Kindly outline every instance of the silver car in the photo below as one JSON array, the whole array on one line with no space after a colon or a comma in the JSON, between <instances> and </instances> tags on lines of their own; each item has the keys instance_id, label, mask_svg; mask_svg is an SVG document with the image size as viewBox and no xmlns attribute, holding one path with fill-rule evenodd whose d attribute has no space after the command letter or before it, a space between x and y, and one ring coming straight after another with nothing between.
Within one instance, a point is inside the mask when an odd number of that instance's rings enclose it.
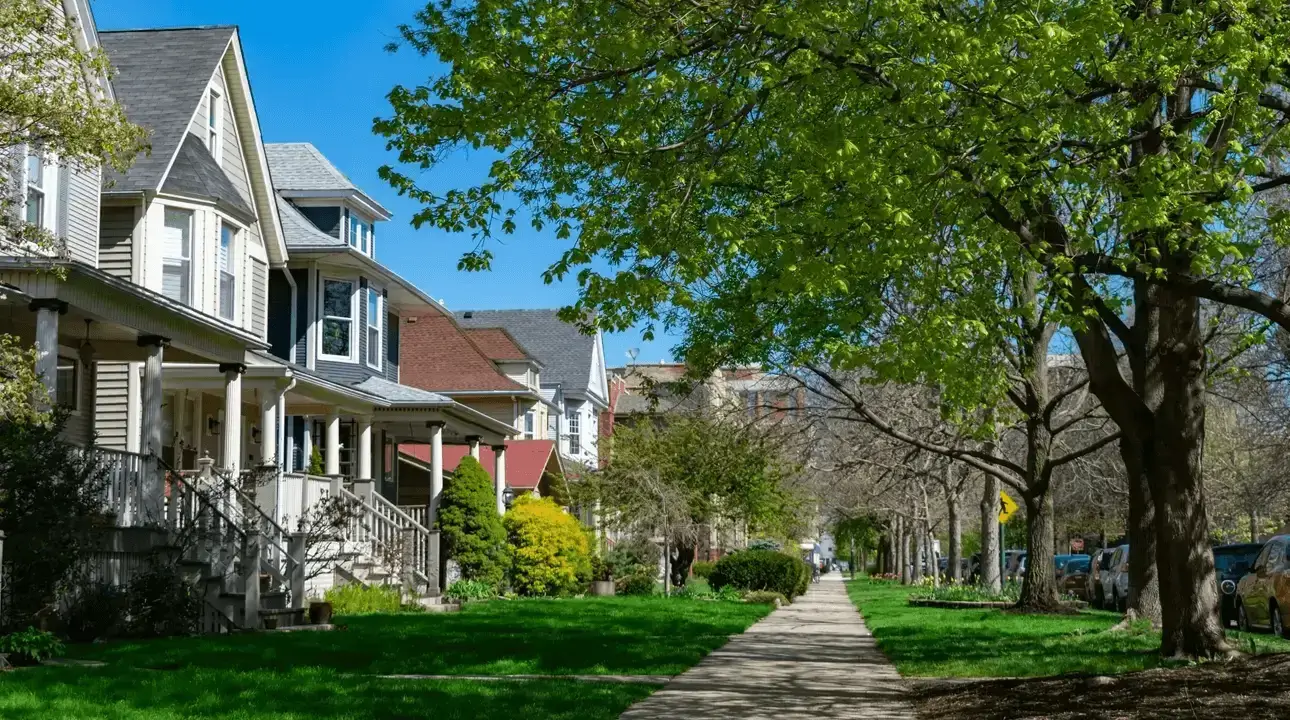
<instances>
[{"instance_id":1,"label":"silver car","mask_svg":"<svg viewBox=\"0 0 1290 720\"><path fill-rule=\"evenodd\" d=\"M1109 609L1113 608L1121 612L1127 610L1129 587L1128 571L1129 567L1129 545L1125 544L1116 548L1110 561L1108 569L1102 572L1103 607Z\"/></svg>"}]
</instances>

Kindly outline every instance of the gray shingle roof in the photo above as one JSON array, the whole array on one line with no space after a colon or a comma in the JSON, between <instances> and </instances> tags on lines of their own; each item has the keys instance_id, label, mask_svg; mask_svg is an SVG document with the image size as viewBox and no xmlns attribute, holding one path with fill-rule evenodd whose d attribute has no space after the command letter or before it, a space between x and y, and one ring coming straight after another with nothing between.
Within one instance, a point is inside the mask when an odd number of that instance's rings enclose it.
<instances>
[{"instance_id":1,"label":"gray shingle roof","mask_svg":"<svg viewBox=\"0 0 1290 720\"><path fill-rule=\"evenodd\" d=\"M454 405L455 401L443 395L395 383L376 376L371 376L361 382L353 384L356 389L375 395L395 404L435 405L450 406Z\"/></svg>"},{"instance_id":2,"label":"gray shingle roof","mask_svg":"<svg viewBox=\"0 0 1290 720\"><path fill-rule=\"evenodd\" d=\"M255 218L255 213L210 153L204 142L196 136L188 133L162 188L166 192L215 200L236 210L251 218Z\"/></svg>"},{"instance_id":3,"label":"gray shingle roof","mask_svg":"<svg viewBox=\"0 0 1290 720\"><path fill-rule=\"evenodd\" d=\"M275 189L317 191L340 190L357 191L358 189L346 175L337 168L309 142L295 143L266 143L265 148Z\"/></svg>"},{"instance_id":4,"label":"gray shingle roof","mask_svg":"<svg viewBox=\"0 0 1290 720\"><path fill-rule=\"evenodd\" d=\"M560 383L565 394L586 395L589 391L589 383L596 340L595 336L582 334L577 327L559 319L555 309L534 309L530 310L487 310L457 311L455 316L460 326L478 328L496 327L505 328L524 348L543 364L542 383Z\"/></svg>"},{"instance_id":5,"label":"gray shingle roof","mask_svg":"<svg viewBox=\"0 0 1290 720\"><path fill-rule=\"evenodd\" d=\"M151 153L140 155L124 175L111 171L104 173L104 185L111 191L158 190L167 167L188 131L188 125L236 29L232 26L211 27L153 30L99 31L99 39L116 71L112 81L116 96L125 109L130 120L147 128L150 134Z\"/></svg>"},{"instance_id":6,"label":"gray shingle roof","mask_svg":"<svg viewBox=\"0 0 1290 720\"><path fill-rule=\"evenodd\" d=\"M347 246L346 242L322 231L300 212L297 208L284 198L277 197L277 203L285 240L288 249L323 247L343 248Z\"/></svg>"}]
</instances>

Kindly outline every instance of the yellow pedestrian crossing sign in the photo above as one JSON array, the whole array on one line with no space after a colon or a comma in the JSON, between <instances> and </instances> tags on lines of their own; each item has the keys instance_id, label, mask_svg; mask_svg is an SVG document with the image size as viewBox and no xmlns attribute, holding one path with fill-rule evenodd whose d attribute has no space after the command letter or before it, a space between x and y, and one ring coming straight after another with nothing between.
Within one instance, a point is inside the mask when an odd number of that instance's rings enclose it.
<instances>
[{"instance_id":1,"label":"yellow pedestrian crossing sign","mask_svg":"<svg viewBox=\"0 0 1290 720\"><path fill-rule=\"evenodd\" d=\"M1000 497L1001 509L998 516L999 523L1006 523L1010 518L1018 509L1018 505L1006 492L1000 491Z\"/></svg>"}]
</instances>

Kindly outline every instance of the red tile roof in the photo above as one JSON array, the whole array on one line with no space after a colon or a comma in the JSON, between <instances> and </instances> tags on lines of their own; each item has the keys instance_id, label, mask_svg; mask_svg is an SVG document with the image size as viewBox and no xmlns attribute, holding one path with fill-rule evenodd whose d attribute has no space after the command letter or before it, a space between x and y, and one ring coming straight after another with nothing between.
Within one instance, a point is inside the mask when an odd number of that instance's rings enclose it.
<instances>
[{"instance_id":1,"label":"red tile roof","mask_svg":"<svg viewBox=\"0 0 1290 720\"><path fill-rule=\"evenodd\" d=\"M432 308L426 308L425 312L419 315L402 317L399 328L399 353L400 357L399 380L402 384L430 391L450 392L459 391L496 391L513 390L518 393L528 390L504 375L490 358L451 318Z\"/></svg>"},{"instance_id":2,"label":"red tile roof","mask_svg":"<svg viewBox=\"0 0 1290 720\"><path fill-rule=\"evenodd\" d=\"M553 441L547 440L506 441L506 464L507 486L525 490L537 489L546 471L558 472L558 462L555 457ZM443 463L445 471L453 471L468 453L468 447L464 445L443 445ZM425 444L399 444L400 452L428 465L430 461L430 446ZM480 462L492 478L495 466L495 456L490 446L483 446L480 450Z\"/></svg>"},{"instance_id":3,"label":"red tile roof","mask_svg":"<svg viewBox=\"0 0 1290 720\"><path fill-rule=\"evenodd\" d=\"M520 347L517 341L503 328L461 328L467 335L488 358L495 361L531 361L534 359Z\"/></svg>"}]
</instances>

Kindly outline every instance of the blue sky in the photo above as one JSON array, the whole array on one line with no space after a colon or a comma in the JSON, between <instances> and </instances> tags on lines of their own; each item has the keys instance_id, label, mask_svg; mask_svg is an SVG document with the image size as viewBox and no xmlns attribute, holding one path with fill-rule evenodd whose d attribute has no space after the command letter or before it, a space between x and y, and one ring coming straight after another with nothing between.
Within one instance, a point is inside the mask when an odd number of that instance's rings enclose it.
<instances>
[{"instance_id":1,"label":"blue sky","mask_svg":"<svg viewBox=\"0 0 1290 720\"><path fill-rule=\"evenodd\" d=\"M575 300L577 288L572 280L551 287L542 283L541 274L566 245L549 234L523 229L494 249L494 269L488 274L457 272L457 258L474 243L468 235L453 235L430 229L413 230L408 222L418 206L400 197L376 176L377 168L393 160L381 140L371 133L371 119L389 113L385 95L396 84L418 85L438 69L435 61L405 50L391 55L383 47L396 38L396 25L410 21L425 0L223 0L209 4L192 0L91 0L96 22L101 30L219 24L238 24L265 142L311 141L357 184L393 212L395 217L378 228L378 259L454 310L562 306ZM624 365L628 348L640 348L639 363L670 359L671 337L643 343L637 332L605 337L606 359L611 366ZM462 153L440 166L422 183L442 190L480 176L479 162Z\"/></svg>"}]
</instances>

